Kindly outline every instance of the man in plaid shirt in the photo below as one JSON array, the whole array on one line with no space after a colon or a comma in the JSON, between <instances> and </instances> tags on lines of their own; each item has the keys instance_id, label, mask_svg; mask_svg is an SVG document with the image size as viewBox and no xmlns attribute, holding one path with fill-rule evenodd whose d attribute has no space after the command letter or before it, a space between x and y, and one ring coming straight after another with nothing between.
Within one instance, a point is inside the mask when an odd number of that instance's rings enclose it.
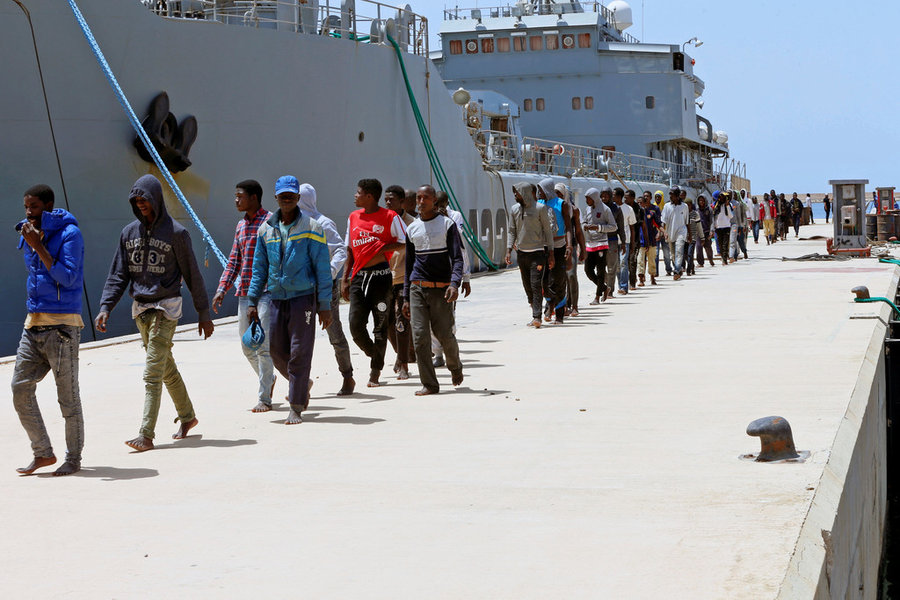
<instances>
[{"instance_id":1,"label":"man in plaid shirt","mask_svg":"<svg viewBox=\"0 0 900 600\"><path fill-rule=\"evenodd\" d=\"M236 184L235 199L236 210L245 214L237 225L232 249L226 266L221 276L213 302L212 308L217 313L227 291L233 284L238 302L239 338L242 338L250 323L247 317L249 302L247 295L252 276L252 267L257 241L258 228L271 216L270 212L261 207L262 189L256 180L246 180ZM272 396L275 380L273 365L269 350L269 335L271 299L268 293L264 293L257 306L260 322L266 333L265 341L258 349L252 350L241 344L243 352L259 379L258 402L251 412L266 412L272 409Z\"/></svg>"}]
</instances>

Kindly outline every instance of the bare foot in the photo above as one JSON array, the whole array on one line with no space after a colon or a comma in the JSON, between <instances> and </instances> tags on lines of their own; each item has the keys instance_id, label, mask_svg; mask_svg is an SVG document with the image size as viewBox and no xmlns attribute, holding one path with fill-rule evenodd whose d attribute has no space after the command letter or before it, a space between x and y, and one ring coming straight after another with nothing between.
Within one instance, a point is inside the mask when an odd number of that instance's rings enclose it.
<instances>
[{"instance_id":1,"label":"bare foot","mask_svg":"<svg viewBox=\"0 0 900 600\"><path fill-rule=\"evenodd\" d=\"M39 468L52 465L56 463L56 456L50 456L48 457L35 457L30 464L26 467L17 468L16 471L20 474L25 475L29 475Z\"/></svg>"},{"instance_id":2,"label":"bare foot","mask_svg":"<svg viewBox=\"0 0 900 600\"><path fill-rule=\"evenodd\" d=\"M65 461L59 468L54 471L53 476L65 476L73 474L80 471L80 465L69 461Z\"/></svg>"},{"instance_id":3,"label":"bare foot","mask_svg":"<svg viewBox=\"0 0 900 600\"><path fill-rule=\"evenodd\" d=\"M366 383L368 388L373 388L378 387L381 385L379 381L377 379L375 380L370 380Z\"/></svg>"},{"instance_id":4,"label":"bare foot","mask_svg":"<svg viewBox=\"0 0 900 600\"><path fill-rule=\"evenodd\" d=\"M573 308L571 312L570 316L575 317L579 316L580 313L579 312L577 308Z\"/></svg>"},{"instance_id":5,"label":"bare foot","mask_svg":"<svg viewBox=\"0 0 900 600\"><path fill-rule=\"evenodd\" d=\"M288 425L299 424L303 422L300 414L293 409L291 409L288 416L285 421L285 424Z\"/></svg>"},{"instance_id":6,"label":"bare foot","mask_svg":"<svg viewBox=\"0 0 900 600\"><path fill-rule=\"evenodd\" d=\"M196 417L187 422L182 422L179 427L177 431L172 435L172 439L182 439L187 437L189 431L199 423Z\"/></svg>"},{"instance_id":7,"label":"bare foot","mask_svg":"<svg viewBox=\"0 0 900 600\"><path fill-rule=\"evenodd\" d=\"M367 383L367 387L372 388L380 386L379 377L381 372L373 369L370 373L370 378Z\"/></svg>"},{"instance_id":8,"label":"bare foot","mask_svg":"<svg viewBox=\"0 0 900 600\"><path fill-rule=\"evenodd\" d=\"M456 371L451 372L452 376L452 383L454 386L458 386L464 381L464 376L461 369Z\"/></svg>"},{"instance_id":9,"label":"bare foot","mask_svg":"<svg viewBox=\"0 0 900 600\"><path fill-rule=\"evenodd\" d=\"M260 413L267 412L272 410L272 406L261 401L251 409L251 412L256 413Z\"/></svg>"},{"instance_id":10,"label":"bare foot","mask_svg":"<svg viewBox=\"0 0 900 600\"><path fill-rule=\"evenodd\" d=\"M426 387L424 387L414 393L417 396L423 396L437 394L439 390L433 390Z\"/></svg>"},{"instance_id":11,"label":"bare foot","mask_svg":"<svg viewBox=\"0 0 900 600\"><path fill-rule=\"evenodd\" d=\"M355 387L355 380L351 377L345 377L343 383L342 387L337 394L337 396L347 396L353 394Z\"/></svg>"},{"instance_id":12,"label":"bare foot","mask_svg":"<svg viewBox=\"0 0 900 600\"><path fill-rule=\"evenodd\" d=\"M404 364L399 367L397 379L400 380L406 380L410 377L407 365Z\"/></svg>"},{"instance_id":13,"label":"bare foot","mask_svg":"<svg viewBox=\"0 0 900 600\"><path fill-rule=\"evenodd\" d=\"M133 449L138 452L142 452L153 449L154 447L153 441L149 438L143 436L139 436L131 440L125 442L125 444Z\"/></svg>"}]
</instances>

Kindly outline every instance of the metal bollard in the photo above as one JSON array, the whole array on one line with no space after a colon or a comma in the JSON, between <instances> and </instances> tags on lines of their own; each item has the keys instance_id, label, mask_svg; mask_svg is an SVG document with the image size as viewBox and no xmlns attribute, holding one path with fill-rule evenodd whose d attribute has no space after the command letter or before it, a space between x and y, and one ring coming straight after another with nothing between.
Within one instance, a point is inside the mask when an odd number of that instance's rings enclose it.
<instances>
[{"instance_id":1,"label":"metal bollard","mask_svg":"<svg viewBox=\"0 0 900 600\"><path fill-rule=\"evenodd\" d=\"M761 451L755 460L759 462L765 462L797 458L799 457L793 441L791 428L787 420L779 416L769 416L752 421L748 426L746 431L749 436L759 437L761 442Z\"/></svg>"}]
</instances>

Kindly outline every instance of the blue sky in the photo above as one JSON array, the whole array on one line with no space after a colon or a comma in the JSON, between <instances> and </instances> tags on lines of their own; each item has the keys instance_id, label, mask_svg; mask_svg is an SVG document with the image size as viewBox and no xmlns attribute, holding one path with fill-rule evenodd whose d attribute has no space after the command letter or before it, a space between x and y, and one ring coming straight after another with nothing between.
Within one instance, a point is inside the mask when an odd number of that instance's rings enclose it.
<instances>
[{"instance_id":1,"label":"blue sky","mask_svg":"<svg viewBox=\"0 0 900 600\"><path fill-rule=\"evenodd\" d=\"M705 106L699 113L728 133L731 156L746 163L754 194L772 188L787 192L830 192L829 178L864 178L870 180L869 191L876 186L900 186L900 117L897 113L900 100L900 4L886 0L853 3L830 0L756 0L752 2L689 0L631 0L634 24L627 32L645 41L678 44L696 35L705 43L699 48L687 50L696 60L695 73L706 83ZM444 1L422 0L410 3L414 11L428 17L433 40L439 30ZM499 2L477 2L482 7L506 4ZM468 0L459 7L475 7L475 0Z\"/></svg>"}]
</instances>

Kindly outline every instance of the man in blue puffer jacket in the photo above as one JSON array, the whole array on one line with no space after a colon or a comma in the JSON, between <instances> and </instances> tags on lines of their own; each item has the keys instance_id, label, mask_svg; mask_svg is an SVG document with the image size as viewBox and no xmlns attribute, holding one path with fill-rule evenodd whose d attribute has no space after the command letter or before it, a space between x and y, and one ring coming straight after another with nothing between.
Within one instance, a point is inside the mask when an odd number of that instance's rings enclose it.
<instances>
[{"instance_id":1,"label":"man in blue puffer jacket","mask_svg":"<svg viewBox=\"0 0 900 600\"><path fill-rule=\"evenodd\" d=\"M37 402L35 392L36 386L51 370L54 375L60 407L65 423L67 449L66 460L53 474L59 476L72 474L80 470L84 435L84 428L78 381L78 353L82 324L81 309L84 257L84 242L75 217L64 209L54 209L54 193L47 185L35 185L24 193L26 218L15 227L22 234L17 248L24 249L24 260L28 270L26 307L28 312L18 350L12 382L13 402L22 424L31 441L34 458L29 466L17 469L19 473L27 475L42 467L54 464L56 460Z\"/></svg>"},{"instance_id":2,"label":"man in blue puffer jacket","mask_svg":"<svg viewBox=\"0 0 900 600\"><path fill-rule=\"evenodd\" d=\"M315 335L314 313L318 313L318 319L323 331L331 325L332 276L329 250L323 228L316 220L299 210L300 185L296 177L287 175L276 180L275 195L279 208L258 230L258 241L253 263L253 274L248 292L249 304L247 316L251 321L258 318L256 305L266 288L272 299L270 334L270 353L274 366L289 382L288 400L291 408L286 424L302 423L301 412L307 408L309 401L309 378Z\"/></svg>"}]
</instances>

